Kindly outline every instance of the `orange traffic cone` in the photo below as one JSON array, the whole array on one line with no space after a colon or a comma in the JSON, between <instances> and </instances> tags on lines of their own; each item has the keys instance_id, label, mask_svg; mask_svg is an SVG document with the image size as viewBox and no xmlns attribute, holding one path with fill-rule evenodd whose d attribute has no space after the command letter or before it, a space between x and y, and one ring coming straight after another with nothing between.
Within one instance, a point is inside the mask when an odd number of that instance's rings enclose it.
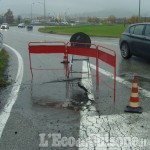
<instances>
[{"instance_id":1,"label":"orange traffic cone","mask_svg":"<svg viewBox=\"0 0 150 150\"><path fill-rule=\"evenodd\" d=\"M131 96L129 102L129 106L126 107L125 112L136 113L142 113L142 108L140 106L139 101L138 86L138 81L136 77L135 76L132 84L132 91Z\"/></svg>"},{"instance_id":2,"label":"orange traffic cone","mask_svg":"<svg viewBox=\"0 0 150 150\"><path fill-rule=\"evenodd\" d=\"M60 63L69 63L68 59L68 55L65 53L64 52L64 57L62 62Z\"/></svg>"}]
</instances>

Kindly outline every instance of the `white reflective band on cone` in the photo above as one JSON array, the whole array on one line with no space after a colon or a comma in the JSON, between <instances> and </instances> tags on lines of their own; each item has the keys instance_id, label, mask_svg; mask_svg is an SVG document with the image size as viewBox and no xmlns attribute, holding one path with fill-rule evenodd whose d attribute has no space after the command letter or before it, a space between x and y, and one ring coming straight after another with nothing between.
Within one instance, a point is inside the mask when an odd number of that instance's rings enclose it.
<instances>
[{"instance_id":1,"label":"white reflective band on cone","mask_svg":"<svg viewBox=\"0 0 150 150\"><path fill-rule=\"evenodd\" d=\"M132 97L137 98L135 97L139 97L139 94L137 93L132 93L131 96Z\"/></svg>"},{"instance_id":2,"label":"white reflective band on cone","mask_svg":"<svg viewBox=\"0 0 150 150\"><path fill-rule=\"evenodd\" d=\"M133 83L132 86L133 88L137 88L138 86L138 84L137 83Z\"/></svg>"},{"instance_id":3,"label":"white reflective band on cone","mask_svg":"<svg viewBox=\"0 0 150 150\"><path fill-rule=\"evenodd\" d=\"M130 102L129 106L132 107L139 107L139 103L136 103Z\"/></svg>"}]
</instances>

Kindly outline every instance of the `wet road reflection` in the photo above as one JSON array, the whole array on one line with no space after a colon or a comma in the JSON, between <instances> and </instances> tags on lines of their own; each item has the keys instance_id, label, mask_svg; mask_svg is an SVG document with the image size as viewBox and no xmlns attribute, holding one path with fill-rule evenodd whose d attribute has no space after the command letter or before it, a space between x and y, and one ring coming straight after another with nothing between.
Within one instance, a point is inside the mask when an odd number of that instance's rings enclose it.
<instances>
[{"instance_id":1,"label":"wet road reflection","mask_svg":"<svg viewBox=\"0 0 150 150\"><path fill-rule=\"evenodd\" d=\"M31 83L31 77L28 59L28 42L32 41L55 40L60 40L68 41L71 36L41 34L43 33L37 33L36 26L32 32L21 30L15 27L4 33L5 41L3 41L10 44L22 55L24 62L24 76L21 88L18 94L18 98L13 108L9 119L5 127L0 143L0 149L4 150L17 149L25 150L28 149L39 149L43 150L52 149L59 149L64 150L68 149L75 150L79 149L78 146L74 147L52 147L52 139L48 138L48 134L54 133L59 134L63 137L73 137L76 139L81 139L85 141L92 135L98 135L98 138L105 137L110 139L110 137L128 137L149 138L149 128L148 126L150 118L149 111L150 111L149 104L149 97L146 97L143 93L139 91L140 101L144 111L142 115L131 114L125 114L124 110L129 101L131 93L131 85L133 77L137 76L139 80L139 86L145 89L149 92L150 71L149 70L149 61L134 57L129 60L123 60L120 55L118 43L118 39L98 38L92 36L92 43L98 43L116 50L117 56L117 75L119 79L117 82L116 99L115 105L113 98L113 82L112 75L113 73L112 68L110 68L102 62L100 62L100 74L100 84L98 89L96 85L95 60L90 58L90 62L93 66L91 70L92 85L88 83L89 87L83 84L82 80L84 79L81 74L72 75L69 79L66 79L65 74L64 65L59 62L63 59L63 55L48 55L44 56L42 55L34 57L33 58L34 67L44 68L54 68L52 67L63 69L59 71L53 70L34 71L34 79ZM49 142L47 147L39 147L40 142L40 134L46 134L45 140L46 138ZM83 62L75 64L74 69L80 71L82 70ZM87 149L92 150L96 149L96 143L92 143ZM109 148L109 141L105 141L104 148ZM91 92L94 96L94 100L88 97ZM11 61L11 66L17 66L15 61ZM80 144L84 149L85 145ZM3 112L3 106L0 108ZM11 72L15 75L14 71Z\"/></svg>"}]
</instances>

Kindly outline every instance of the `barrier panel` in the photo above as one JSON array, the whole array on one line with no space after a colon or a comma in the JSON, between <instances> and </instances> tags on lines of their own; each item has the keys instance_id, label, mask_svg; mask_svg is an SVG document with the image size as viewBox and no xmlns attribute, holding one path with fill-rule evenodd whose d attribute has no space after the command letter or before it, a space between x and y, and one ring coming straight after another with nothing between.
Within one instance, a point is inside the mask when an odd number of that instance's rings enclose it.
<instances>
[{"instance_id":1,"label":"barrier panel","mask_svg":"<svg viewBox=\"0 0 150 150\"><path fill-rule=\"evenodd\" d=\"M100 60L114 68L114 101L115 103L116 95L116 54L114 50L98 45L93 44L85 43L69 42L67 43L60 41L51 41L49 42L30 42L28 46L29 48L29 54L30 68L32 77L33 79L33 73L32 69L42 70L43 69L33 68L32 67L31 54L46 54L57 53L55 54L61 53L66 55L68 61L68 55L77 55L82 56L91 57L96 59L96 80L97 86L99 83L99 60ZM68 63L66 63L66 76L69 77L68 74L69 70L68 65ZM55 70L53 69L48 69L51 70ZM60 69L55 69L58 70Z\"/></svg>"},{"instance_id":2,"label":"barrier panel","mask_svg":"<svg viewBox=\"0 0 150 150\"><path fill-rule=\"evenodd\" d=\"M29 53L30 69L32 77L33 80L33 71L32 71L33 69L38 70L44 70L42 69L34 68L32 67L31 54L45 54L60 53L66 53L66 46L65 42L57 41L52 41L48 42L30 42L28 45ZM56 69L59 70L63 70L61 69ZM53 70L55 69L50 69Z\"/></svg>"},{"instance_id":3,"label":"barrier panel","mask_svg":"<svg viewBox=\"0 0 150 150\"><path fill-rule=\"evenodd\" d=\"M30 42L29 45L29 53L39 54L44 53L42 54L46 53L44 54L49 53L65 53L66 51L66 44L63 42L57 42L53 41L55 42Z\"/></svg>"},{"instance_id":4,"label":"barrier panel","mask_svg":"<svg viewBox=\"0 0 150 150\"><path fill-rule=\"evenodd\" d=\"M94 44L82 43L72 42L68 42L67 45L67 54L70 55L75 55L87 57L92 57L97 58L98 53L97 48L98 47ZM68 75L69 73L69 69L67 65L66 68ZM69 78L69 75L68 76Z\"/></svg>"},{"instance_id":5,"label":"barrier panel","mask_svg":"<svg viewBox=\"0 0 150 150\"><path fill-rule=\"evenodd\" d=\"M97 46L98 52L98 59L99 59L112 67L113 67L114 71L114 102L115 104L116 94L116 54L114 50L107 48L99 45ZM97 75L98 77L100 76L99 75ZM99 78L98 80L99 83ZM98 72L96 73L98 74Z\"/></svg>"},{"instance_id":6,"label":"barrier panel","mask_svg":"<svg viewBox=\"0 0 150 150\"><path fill-rule=\"evenodd\" d=\"M97 56L97 48L95 47L98 47L94 44L80 43L80 44L76 42L68 42L67 45L67 52L68 54L77 55L81 56L92 57L96 58ZM90 45L90 47L88 46L86 45Z\"/></svg>"}]
</instances>

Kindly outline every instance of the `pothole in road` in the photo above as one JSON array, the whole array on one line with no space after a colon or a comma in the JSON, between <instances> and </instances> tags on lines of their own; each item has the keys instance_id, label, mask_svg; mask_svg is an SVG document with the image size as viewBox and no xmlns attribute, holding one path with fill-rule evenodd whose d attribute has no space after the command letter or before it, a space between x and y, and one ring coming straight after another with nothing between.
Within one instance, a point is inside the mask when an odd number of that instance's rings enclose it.
<instances>
[{"instance_id":1,"label":"pothole in road","mask_svg":"<svg viewBox=\"0 0 150 150\"><path fill-rule=\"evenodd\" d=\"M34 105L39 105L45 107L49 107L59 109L69 109L77 111L81 110L83 106L85 106L88 100L88 98L86 94L87 93L79 92L74 92L71 97L72 98L67 99L67 97L64 101L60 100L55 100L54 98L54 100L46 98L38 99L40 98L32 98L32 101Z\"/></svg>"},{"instance_id":2,"label":"pothole in road","mask_svg":"<svg viewBox=\"0 0 150 150\"><path fill-rule=\"evenodd\" d=\"M49 107L59 109L70 109L76 111L80 111L84 105L85 107L89 99L88 98L87 93L85 89L82 88L84 87L78 86L81 84L76 84L71 90L70 92L69 90L69 95L70 95L69 97L64 99L64 100L53 99L48 97L38 98L40 97L32 97L32 101L34 105L39 105L45 107Z\"/></svg>"}]
</instances>

